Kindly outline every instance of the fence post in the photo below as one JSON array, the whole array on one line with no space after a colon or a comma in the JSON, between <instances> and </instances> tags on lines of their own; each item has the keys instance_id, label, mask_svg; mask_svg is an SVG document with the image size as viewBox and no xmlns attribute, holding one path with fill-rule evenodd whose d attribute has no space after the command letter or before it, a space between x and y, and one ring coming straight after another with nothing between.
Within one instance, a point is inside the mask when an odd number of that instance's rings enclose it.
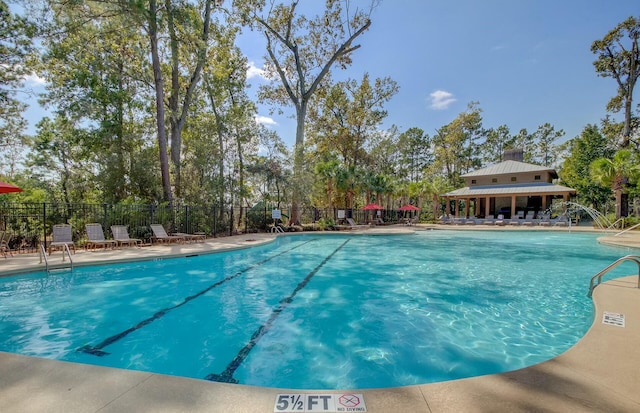
<instances>
[{"instance_id":1,"label":"fence post","mask_svg":"<svg viewBox=\"0 0 640 413\"><path fill-rule=\"evenodd\" d=\"M245 231L244 229L245 234L248 233L248 224L249 224L248 220L248 216L249 208L247 207L242 207L240 208L244 208L245 215L244 213L245 221Z\"/></svg>"},{"instance_id":2,"label":"fence post","mask_svg":"<svg viewBox=\"0 0 640 413\"><path fill-rule=\"evenodd\" d=\"M191 229L190 231L189 220L189 206L187 205L185 205L185 225L184 232L188 233L192 233Z\"/></svg>"},{"instance_id":3,"label":"fence post","mask_svg":"<svg viewBox=\"0 0 640 413\"><path fill-rule=\"evenodd\" d=\"M102 223L103 227L106 227L107 223L107 203L103 203L103 219Z\"/></svg>"},{"instance_id":4,"label":"fence post","mask_svg":"<svg viewBox=\"0 0 640 413\"><path fill-rule=\"evenodd\" d=\"M46 202L43 202L43 221L42 219L43 225L43 233L44 245L46 249L47 243L47 239L46 220Z\"/></svg>"},{"instance_id":5,"label":"fence post","mask_svg":"<svg viewBox=\"0 0 640 413\"><path fill-rule=\"evenodd\" d=\"M213 206L212 209L213 209L212 213L213 211L212 217L213 215L213 237L216 238L217 236L217 207Z\"/></svg>"}]
</instances>

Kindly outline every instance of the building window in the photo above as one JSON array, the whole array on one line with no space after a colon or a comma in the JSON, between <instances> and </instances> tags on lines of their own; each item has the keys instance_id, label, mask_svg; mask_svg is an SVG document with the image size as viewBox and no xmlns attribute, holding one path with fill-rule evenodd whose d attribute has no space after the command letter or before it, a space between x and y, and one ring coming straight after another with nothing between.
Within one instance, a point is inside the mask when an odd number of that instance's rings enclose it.
<instances>
[{"instance_id":1,"label":"building window","mask_svg":"<svg viewBox=\"0 0 640 413\"><path fill-rule=\"evenodd\" d=\"M517 178L515 177L511 177L511 181L514 182L516 182Z\"/></svg>"},{"instance_id":2,"label":"building window","mask_svg":"<svg viewBox=\"0 0 640 413\"><path fill-rule=\"evenodd\" d=\"M497 178L492 178L492 183L497 183L497 181L498 183Z\"/></svg>"},{"instance_id":3,"label":"building window","mask_svg":"<svg viewBox=\"0 0 640 413\"><path fill-rule=\"evenodd\" d=\"M541 180L541 175L535 175L534 178L534 180L538 181Z\"/></svg>"},{"instance_id":4,"label":"building window","mask_svg":"<svg viewBox=\"0 0 640 413\"><path fill-rule=\"evenodd\" d=\"M474 178L471 182L472 184L476 184L477 182Z\"/></svg>"}]
</instances>

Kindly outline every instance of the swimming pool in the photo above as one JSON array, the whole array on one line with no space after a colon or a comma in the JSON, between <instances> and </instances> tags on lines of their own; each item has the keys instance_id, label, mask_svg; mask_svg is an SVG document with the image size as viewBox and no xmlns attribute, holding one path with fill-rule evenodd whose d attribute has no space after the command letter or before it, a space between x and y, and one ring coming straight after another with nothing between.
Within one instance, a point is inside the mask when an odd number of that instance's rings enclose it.
<instances>
[{"instance_id":1,"label":"swimming pool","mask_svg":"<svg viewBox=\"0 0 640 413\"><path fill-rule=\"evenodd\" d=\"M118 265L77 268L73 273L31 274L0 279L0 350L28 355L219 381L274 387L306 389L374 388L433 382L511 370L544 361L568 349L588 330L593 318L592 303L586 296L590 276L623 254L620 249L598 245L593 234L546 232L482 232L429 231L410 236L378 236L306 235L281 238L267 246L213 255ZM625 274L622 267L610 277Z\"/></svg>"}]
</instances>

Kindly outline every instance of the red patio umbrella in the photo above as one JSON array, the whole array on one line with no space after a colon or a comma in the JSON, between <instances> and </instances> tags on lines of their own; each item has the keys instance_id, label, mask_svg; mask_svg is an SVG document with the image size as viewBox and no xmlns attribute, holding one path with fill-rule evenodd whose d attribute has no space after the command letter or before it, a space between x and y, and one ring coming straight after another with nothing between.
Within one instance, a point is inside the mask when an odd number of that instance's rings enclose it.
<instances>
[{"instance_id":1,"label":"red patio umbrella","mask_svg":"<svg viewBox=\"0 0 640 413\"><path fill-rule=\"evenodd\" d=\"M398 211L417 211L421 209L413 205L408 204L398 208Z\"/></svg>"},{"instance_id":2,"label":"red patio umbrella","mask_svg":"<svg viewBox=\"0 0 640 413\"><path fill-rule=\"evenodd\" d=\"M0 194L7 193L17 192L21 192L24 191L20 188L11 184L6 183L0 181Z\"/></svg>"},{"instance_id":3,"label":"red patio umbrella","mask_svg":"<svg viewBox=\"0 0 640 413\"><path fill-rule=\"evenodd\" d=\"M364 210L380 210L384 209L383 207L379 205L374 203L371 203L366 205L361 209Z\"/></svg>"}]
</instances>

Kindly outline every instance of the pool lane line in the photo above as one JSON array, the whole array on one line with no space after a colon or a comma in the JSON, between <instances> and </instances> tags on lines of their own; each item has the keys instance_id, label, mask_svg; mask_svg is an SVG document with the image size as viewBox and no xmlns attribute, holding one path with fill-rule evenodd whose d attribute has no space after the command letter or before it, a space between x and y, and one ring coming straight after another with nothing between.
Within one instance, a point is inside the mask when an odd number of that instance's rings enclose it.
<instances>
[{"instance_id":1,"label":"pool lane line","mask_svg":"<svg viewBox=\"0 0 640 413\"><path fill-rule=\"evenodd\" d=\"M260 339L263 336L268 332L277 318L283 311L293 300L297 293L304 288L318 271L339 251L351 240L347 239L317 266L300 282L289 296L281 300L278 307L273 310L271 315L267 321L263 324L254 332L249 341L238 353L234 359L230 362L221 374L217 374L211 373L206 376L204 380L229 383L238 383L238 380L233 377L233 375L237 369L244 361L248 356L250 352Z\"/></svg>"},{"instance_id":2,"label":"pool lane line","mask_svg":"<svg viewBox=\"0 0 640 413\"><path fill-rule=\"evenodd\" d=\"M116 342L125 337L129 334L149 324L165 315L167 313L182 306L215 288L233 279L250 270L260 266L273 259L299 248L308 243L317 239L311 239L289 249L255 263L213 284L201 291L193 295L187 297L179 304L161 310L157 312L152 316L144 320L132 327L108 338L95 346L86 345L79 348L76 351L102 357L111 353L101 350L105 347Z\"/></svg>"}]
</instances>

